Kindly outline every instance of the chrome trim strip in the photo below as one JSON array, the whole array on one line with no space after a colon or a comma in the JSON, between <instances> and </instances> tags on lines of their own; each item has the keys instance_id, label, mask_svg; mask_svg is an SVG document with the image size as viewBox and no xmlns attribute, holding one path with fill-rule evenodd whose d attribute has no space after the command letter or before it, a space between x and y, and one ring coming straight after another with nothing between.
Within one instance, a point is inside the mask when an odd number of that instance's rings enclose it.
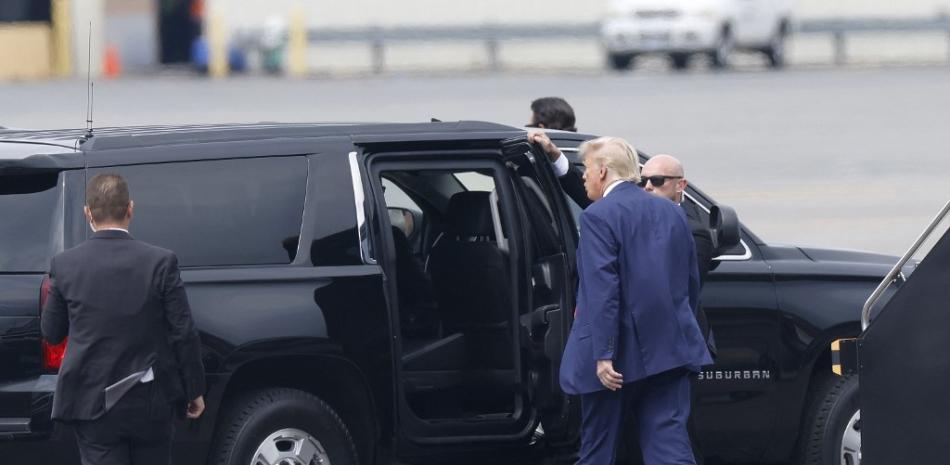
<instances>
[{"instance_id":1,"label":"chrome trim strip","mask_svg":"<svg viewBox=\"0 0 950 465\"><path fill-rule=\"evenodd\" d=\"M370 255L370 243L366 233L365 197L363 185L360 173L359 164L356 151L353 151L348 154L354 197L355 208L357 220L357 229L361 256L366 264L377 264L377 261Z\"/></svg>"},{"instance_id":2,"label":"chrome trim strip","mask_svg":"<svg viewBox=\"0 0 950 465\"><path fill-rule=\"evenodd\" d=\"M913 244L889 272L873 292L864 305L861 317L862 331L868 328L870 321L870 311L874 304L878 301L885 291L895 280L901 272L903 267L918 250L923 243L950 211L950 202L949 200Z\"/></svg>"},{"instance_id":3,"label":"chrome trim strip","mask_svg":"<svg viewBox=\"0 0 950 465\"><path fill-rule=\"evenodd\" d=\"M726 261L743 261L751 259L752 257L751 249L747 245L744 240L740 238L740 243L743 247L744 251L743 255L723 255L712 258L713 260ZM684 191L683 194L708 214L710 213L709 209L699 202L687 192Z\"/></svg>"},{"instance_id":4,"label":"chrome trim strip","mask_svg":"<svg viewBox=\"0 0 950 465\"><path fill-rule=\"evenodd\" d=\"M0 418L0 433L30 433L30 418Z\"/></svg>"}]
</instances>

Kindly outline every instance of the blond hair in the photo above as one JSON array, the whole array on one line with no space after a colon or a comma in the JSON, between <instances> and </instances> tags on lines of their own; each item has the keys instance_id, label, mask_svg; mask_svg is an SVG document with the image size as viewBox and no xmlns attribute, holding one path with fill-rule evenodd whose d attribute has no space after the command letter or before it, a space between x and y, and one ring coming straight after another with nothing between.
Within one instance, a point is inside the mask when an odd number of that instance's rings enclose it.
<instances>
[{"instance_id":1,"label":"blond hair","mask_svg":"<svg viewBox=\"0 0 950 465\"><path fill-rule=\"evenodd\" d=\"M625 139L617 137L601 137L586 141L579 146L578 150L580 157L583 162L589 161L606 167L607 171L617 179L633 182L640 182L640 171L637 152Z\"/></svg>"}]
</instances>

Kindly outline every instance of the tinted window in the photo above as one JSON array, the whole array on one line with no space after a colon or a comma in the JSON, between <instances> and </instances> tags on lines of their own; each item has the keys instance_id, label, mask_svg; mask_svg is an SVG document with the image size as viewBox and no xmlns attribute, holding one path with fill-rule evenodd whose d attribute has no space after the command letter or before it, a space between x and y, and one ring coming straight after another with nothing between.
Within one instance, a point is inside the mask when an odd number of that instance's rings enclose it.
<instances>
[{"instance_id":1,"label":"tinted window","mask_svg":"<svg viewBox=\"0 0 950 465\"><path fill-rule=\"evenodd\" d=\"M401 188L390 180L383 178L382 183L386 205L389 207L393 207L402 208L414 211L421 212L422 210L416 202Z\"/></svg>"},{"instance_id":2,"label":"tinted window","mask_svg":"<svg viewBox=\"0 0 950 465\"><path fill-rule=\"evenodd\" d=\"M117 172L126 178L135 209L130 231L136 238L174 251L184 266L279 264L291 262L296 253L306 189L307 163L305 157L262 158L145 165L95 170L91 175L101 172Z\"/></svg>"},{"instance_id":3,"label":"tinted window","mask_svg":"<svg viewBox=\"0 0 950 465\"><path fill-rule=\"evenodd\" d=\"M62 225L61 218L62 210L60 206L61 188L58 182L58 173L51 174L0 176L0 246L0 272L39 272L48 270L49 260L53 253L53 233L61 229Z\"/></svg>"},{"instance_id":4,"label":"tinted window","mask_svg":"<svg viewBox=\"0 0 950 465\"><path fill-rule=\"evenodd\" d=\"M490 192L495 189L494 182L491 177L481 173L473 172L461 172L453 174L468 191L485 191Z\"/></svg>"}]
</instances>

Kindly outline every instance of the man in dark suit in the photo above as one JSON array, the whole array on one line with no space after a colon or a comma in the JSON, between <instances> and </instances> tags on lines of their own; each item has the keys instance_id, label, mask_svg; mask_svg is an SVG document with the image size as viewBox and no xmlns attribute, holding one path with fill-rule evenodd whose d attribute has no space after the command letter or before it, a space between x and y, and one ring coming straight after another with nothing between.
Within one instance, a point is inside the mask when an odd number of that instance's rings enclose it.
<instances>
[{"instance_id":1,"label":"man in dark suit","mask_svg":"<svg viewBox=\"0 0 950 465\"><path fill-rule=\"evenodd\" d=\"M697 261L701 290L709 272L720 263L712 260L716 255L709 229L702 219L696 203L683 201L684 192L688 184L682 164L674 157L664 154L659 154L650 158L643 166L639 185L647 192L668 199L683 208L686 213L696 248ZM697 321L703 334L710 352L715 359L716 353L715 339L701 301L695 309ZM691 414L687 425L697 464L705 462L695 424L695 414ZM691 376L692 400L691 412L695 412L698 388L696 378Z\"/></svg>"},{"instance_id":2,"label":"man in dark suit","mask_svg":"<svg viewBox=\"0 0 950 465\"><path fill-rule=\"evenodd\" d=\"M696 246L697 260L701 289L709 272L718 266L718 262L713 260L716 254L709 229L703 220L696 204L688 201L684 202L684 193L688 184L682 164L674 157L664 154L659 154L651 157L643 166L640 185L645 191L668 199L682 207L687 216ZM697 318L711 352L715 356L716 351L715 342L704 311L699 306L697 310Z\"/></svg>"},{"instance_id":3,"label":"man in dark suit","mask_svg":"<svg viewBox=\"0 0 950 465\"><path fill-rule=\"evenodd\" d=\"M100 174L89 180L84 213L95 233L89 240L52 258L50 270L51 288L41 319L42 335L49 343L57 344L68 337L68 347L58 378L53 403L52 418L73 425L83 465L140 464L169 464L175 412L195 420L204 410L205 379L200 350L200 342L191 314L176 257L172 252L133 239L128 230L134 208L126 182L116 174Z\"/></svg>"},{"instance_id":4,"label":"man in dark suit","mask_svg":"<svg viewBox=\"0 0 950 465\"><path fill-rule=\"evenodd\" d=\"M613 464L620 428L626 412L635 413L645 464L695 464L686 428L690 405L688 374L712 362L693 312L698 300L699 282L694 245L684 212L669 201L649 194L631 184L640 180L636 151L620 138L601 138L583 143L579 149L585 166L584 183L588 197L595 202L582 213L577 265L580 279L577 313L564 353L560 371L560 384L565 393L581 395L582 429L578 464Z\"/></svg>"}]
</instances>

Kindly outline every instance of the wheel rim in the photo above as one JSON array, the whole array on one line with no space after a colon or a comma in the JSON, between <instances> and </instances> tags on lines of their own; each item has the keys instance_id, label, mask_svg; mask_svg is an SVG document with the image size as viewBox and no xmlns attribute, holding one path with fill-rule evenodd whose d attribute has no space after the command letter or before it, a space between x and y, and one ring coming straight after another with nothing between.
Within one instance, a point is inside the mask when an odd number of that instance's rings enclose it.
<instances>
[{"instance_id":1,"label":"wheel rim","mask_svg":"<svg viewBox=\"0 0 950 465\"><path fill-rule=\"evenodd\" d=\"M772 54L776 63L779 63L783 61L785 53L785 41L784 34L778 32L772 41L771 48Z\"/></svg>"},{"instance_id":2,"label":"wheel rim","mask_svg":"<svg viewBox=\"0 0 950 465\"><path fill-rule=\"evenodd\" d=\"M845 426L841 442L840 461L841 465L859 465L861 462L861 445L860 422L860 410L857 410Z\"/></svg>"},{"instance_id":3,"label":"wheel rim","mask_svg":"<svg viewBox=\"0 0 950 465\"><path fill-rule=\"evenodd\" d=\"M277 431L268 436L258 447L249 465L330 465L330 460L321 443L309 434L301 430L289 428Z\"/></svg>"}]
</instances>

